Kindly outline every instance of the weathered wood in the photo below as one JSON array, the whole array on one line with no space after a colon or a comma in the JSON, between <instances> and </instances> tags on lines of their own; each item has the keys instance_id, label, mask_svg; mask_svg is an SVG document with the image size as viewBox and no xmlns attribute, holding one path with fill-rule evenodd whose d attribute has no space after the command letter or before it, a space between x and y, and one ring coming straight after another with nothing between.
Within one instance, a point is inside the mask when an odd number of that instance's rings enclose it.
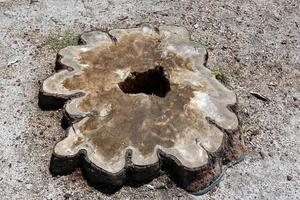
<instances>
[{"instance_id":1,"label":"weathered wood","mask_svg":"<svg viewBox=\"0 0 300 200\"><path fill-rule=\"evenodd\" d=\"M81 35L85 45L68 47L60 51L57 57L57 72L43 82L39 97L41 107L48 110L60 108L64 105L65 116L62 123L63 128L67 128L67 137L55 146L50 166L51 174L58 175L70 173L77 167L81 168L86 179L93 185L109 184L119 186L131 182L146 182L156 176L161 169L167 170L173 179L188 191L197 191L208 185L221 171L222 163L238 158L244 151L243 143L239 129L238 119L233 107L237 102L235 94L218 82L204 66L206 55L205 49L191 40L186 29L173 26L166 26L155 28L145 26L140 28L112 30L108 33L98 32L92 32Z\"/></svg>"}]
</instances>

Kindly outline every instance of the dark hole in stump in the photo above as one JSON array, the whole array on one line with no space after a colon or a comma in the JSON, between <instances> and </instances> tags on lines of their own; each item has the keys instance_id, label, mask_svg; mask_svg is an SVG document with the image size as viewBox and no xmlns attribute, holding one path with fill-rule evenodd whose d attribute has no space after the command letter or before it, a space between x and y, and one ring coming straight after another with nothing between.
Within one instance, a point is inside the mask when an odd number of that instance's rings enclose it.
<instances>
[{"instance_id":1,"label":"dark hole in stump","mask_svg":"<svg viewBox=\"0 0 300 200\"><path fill-rule=\"evenodd\" d=\"M166 95L170 90L170 84L168 79L166 78L163 67L159 66L158 66L153 69L149 69L148 71L142 72L133 72L132 71L131 76L127 77L124 81L119 83L119 86L121 90L125 93L131 94L144 93L148 95L152 95L153 94L160 97L165 97Z\"/></svg>"}]
</instances>

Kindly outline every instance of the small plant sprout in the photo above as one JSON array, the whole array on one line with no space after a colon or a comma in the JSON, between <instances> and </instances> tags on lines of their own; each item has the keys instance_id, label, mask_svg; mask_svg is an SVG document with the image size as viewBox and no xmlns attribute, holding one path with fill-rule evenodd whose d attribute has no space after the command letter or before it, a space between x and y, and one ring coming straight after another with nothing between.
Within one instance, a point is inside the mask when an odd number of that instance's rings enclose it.
<instances>
[{"instance_id":1,"label":"small plant sprout","mask_svg":"<svg viewBox=\"0 0 300 200\"><path fill-rule=\"evenodd\" d=\"M248 126L243 126L242 128L242 132L244 136L246 139L250 139L252 131L252 127Z\"/></svg>"},{"instance_id":2,"label":"small plant sprout","mask_svg":"<svg viewBox=\"0 0 300 200\"><path fill-rule=\"evenodd\" d=\"M234 70L234 74L237 76L240 76L241 75L241 71L238 67L238 69Z\"/></svg>"},{"instance_id":3,"label":"small plant sprout","mask_svg":"<svg viewBox=\"0 0 300 200\"><path fill-rule=\"evenodd\" d=\"M207 37L205 37L200 40L201 45L205 47L206 49L208 46L208 44L209 42Z\"/></svg>"},{"instance_id":4,"label":"small plant sprout","mask_svg":"<svg viewBox=\"0 0 300 200\"><path fill-rule=\"evenodd\" d=\"M222 72L218 70L216 70L212 72L212 75L214 75L216 79L220 81L222 84L227 85L229 84L229 79L227 75Z\"/></svg>"}]
</instances>

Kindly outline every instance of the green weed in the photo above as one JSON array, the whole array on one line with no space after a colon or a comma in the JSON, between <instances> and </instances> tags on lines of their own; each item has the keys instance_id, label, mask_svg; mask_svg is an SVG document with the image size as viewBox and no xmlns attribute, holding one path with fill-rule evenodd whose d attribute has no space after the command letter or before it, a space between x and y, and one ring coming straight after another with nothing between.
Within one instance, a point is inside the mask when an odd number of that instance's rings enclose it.
<instances>
[{"instance_id":1,"label":"green weed","mask_svg":"<svg viewBox=\"0 0 300 200\"><path fill-rule=\"evenodd\" d=\"M68 33L63 35L58 35L50 36L45 39L45 44L50 46L53 49L60 49L64 48L68 46L71 46L78 45L80 41L80 37L79 36L75 36L71 34Z\"/></svg>"},{"instance_id":2,"label":"green weed","mask_svg":"<svg viewBox=\"0 0 300 200\"><path fill-rule=\"evenodd\" d=\"M222 84L227 85L229 84L229 79L227 75L222 72L218 70L216 70L211 73L214 75L217 80L219 80Z\"/></svg>"},{"instance_id":3,"label":"green weed","mask_svg":"<svg viewBox=\"0 0 300 200\"><path fill-rule=\"evenodd\" d=\"M243 126L242 129L243 136L247 139L249 139L251 136L253 129L252 131L252 127L248 126Z\"/></svg>"},{"instance_id":4,"label":"green weed","mask_svg":"<svg viewBox=\"0 0 300 200\"><path fill-rule=\"evenodd\" d=\"M236 76L240 76L241 74L241 70L240 69L236 69L235 71L234 69L234 73Z\"/></svg>"}]
</instances>

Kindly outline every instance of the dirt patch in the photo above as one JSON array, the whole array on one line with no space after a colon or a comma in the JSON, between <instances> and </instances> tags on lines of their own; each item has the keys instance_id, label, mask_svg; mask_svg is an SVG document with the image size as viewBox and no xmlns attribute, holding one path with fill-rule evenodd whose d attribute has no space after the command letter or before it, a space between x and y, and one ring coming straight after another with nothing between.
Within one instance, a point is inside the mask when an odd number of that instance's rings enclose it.
<instances>
[{"instance_id":1,"label":"dirt patch","mask_svg":"<svg viewBox=\"0 0 300 200\"><path fill-rule=\"evenodd\" d=\"M295 1L213 1L146 1L142 2L134 0L124 1L60 1L56 0L31 2L23 0L0 2L0 113L1 139L0 154L0 192L2 199L174 199L191 199L194 198L176 187L165 175L139 188L125 187L113 195L107 196L89 187L77 171L69 176L53 178L48 169L53 145L62 139L64 135L59 123L62 113L58 112L43 112L38 109L37 100L39 86L38 82L53 73L56 51L44 43L46 37L72 32L76 35L93 30L134 27L143 23L176 25L185 26L192 34L192 39L206 45L208 49L207 67L213 70L219 70L226 74L229 80L229 86L238 94L239 104L239 112L243 128L248 136L248 156L244 162L228 171L226 177L217 190L198 199L296 199L300 196L299 119L299 77L300 73L299 52L300 41L299 36L299 2ZM259 93L269 98L271 102L264 102L254 97L250 92ZM288 175L292 176L291 181L286 180Z\"/></svg>"}]
</instances>

